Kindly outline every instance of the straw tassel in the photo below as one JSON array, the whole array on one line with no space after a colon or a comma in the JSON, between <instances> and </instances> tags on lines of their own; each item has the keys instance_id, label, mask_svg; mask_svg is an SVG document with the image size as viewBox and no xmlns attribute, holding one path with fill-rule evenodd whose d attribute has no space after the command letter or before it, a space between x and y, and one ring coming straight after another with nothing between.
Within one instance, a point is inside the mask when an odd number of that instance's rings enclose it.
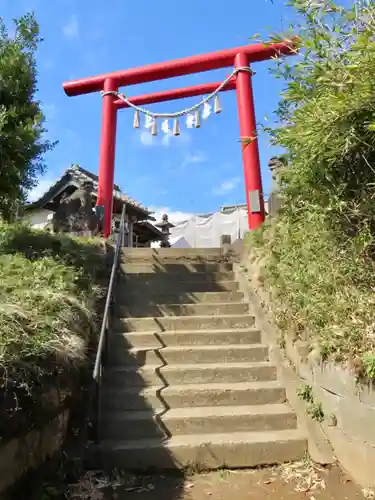
<instances>
[{"instance_id":1,"label":"straw tassel","mask_svg":"<svg viewBox=\"0 0 375 500\"><path fill-rule=\"evenodd\" d=\"M151 131L152 136L157 136L157 122L155 118L152 124Z\"/></svg>"},{"instance_id":2,"label":"straw tassel","mask_svg":"<svg viewBox=\"0 0 375 500\"><path fill-rule=\"evenodd\" d=\"M219 97L220 96L216 95L214 101L214 113L217 114L221 112L222 112L222 108Z\"/></svg>"},{"instance_id":3,"label":"straw tassel","mask_svg":"<svg viewBox=\"0 0 375 500\"><path fill-rule=\"evenodd\" d=\"M174 120L173 129L173 135L175 136L179 136L180 134L180 130L179 123L178 119L176 119Z\"/></svg>"},{"instance_id":4,"label":"straw tassel","mask_svg":"<svg viewBox=\"0 0 375 500\"><path fill-rule=\"evenodd\" d=\"M140 128L140 117L139 112L137 109L135 112L133 124L133 128Z\"/></svg>"},{"instance_id":5,"label":"straw tassel","mask_svg":"<svg viewBox=\"0 0 375 500\"><path fill-rule=\"evenodd\" d=\"M200 128L201 124L201 116L199 108L197 111L196 109L195 116L195 128Z\"/></svg>"}]
</instances>

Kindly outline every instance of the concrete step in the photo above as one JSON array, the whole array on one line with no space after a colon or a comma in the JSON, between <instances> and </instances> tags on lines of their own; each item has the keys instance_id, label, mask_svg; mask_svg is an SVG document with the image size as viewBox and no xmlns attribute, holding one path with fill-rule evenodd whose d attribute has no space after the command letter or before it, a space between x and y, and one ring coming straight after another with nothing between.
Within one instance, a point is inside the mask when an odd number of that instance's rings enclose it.
<instances>
[{"instance_id":1,"label":"concrete step","mask_svg":"<svg viewBox=\"0 0 375 500\"><path fill-rule=\"evenodd\" d=\"M259 362L268 361L268 346L260 344L240 345L214 345L210 346L204 345L180 346L168 347L157 349L142 347L127 349L120 349L112 344L109 349L109 364L131 365L140 366L149 364L162 366L167 364L220 363Z\"/></svg>"},{"instance_id":2,"label":"concrete step","mask_svg":"<svg viewBox=\"0 0 375 500\"><path fill-rule=\"evenodd\" d=\"M144 347L156 349L164 347L199 345L213 345L246 344L261 343L261 334L260 330L252 329L224 330L177 331L173 332L168 331L156 333L152 332L130 332L122 334L115 334L111 336L110 341L111 346L115 349L138 347Z\"/></svg>"},{"instance_id":3,"label":"concrete step","mask_svg":"<svg viewBox=\"0 0 375 500\"><path fill-rule=\"evenodd\" d=\"M174 248L166 249L134 248L127 248L122 250L121 257L121 261L125 263L152 264L172 264L185 265L188 263L202 264L215 263L223 263L230 262L230 260L226 254L219 248L211 248L197 249L193 248L185 249Z\"/></svg>"},{"instance_id":4,"label":"concrete step","mask_svg":"<svg viewBox=\"0 0 375 500\"><path fill-rule=\"evenodd\" d=\"M126 283L130 286L147 285L163 284L168 283L172 284L184 282L199 283L205 282L209 283L213 282L214 283L224 281L234 281L235 276L233 271L223 271L225 272L213 273L196 272L194 273L176 273L162 272L140 273L124 273L120 274L122 282Z\"/></svg>"},{"instance_id":5,"label":"concrete step","mask_svg":"<svg viewBox=\"0 0 375 500\"><path fill-rule=\"evenodd\" d=\"M115 300L116 306L121 304L128 305L140 305L154 306L170 304L206 304L238 302L243 301L243 293L235 291L203 292L192 292L188 293L184 292L174 292L170 288L163 293L152 293L152 290L147 290L147 293L128 293L132 291L128 291L125 286L115 292Z\"/></svg>"},{"instance_id":6,"label":"concrete step","mask_svg":"<svg viewBox=\"0 0 375 500\"><path fill-rule=\"evenodd\" d=\"M113 367L105 371L104 376L105 385L114 389L133 387L147 387L160 385L209 384L216 383L233 384L243 382L268 381L275 381L277 377L277 372L276 367L267 362L262 362L250 363L220 363L200 364L196 363L192 364L175 365L171 364L162 367L151 365L146 365L141 367L131 366L123 366Z\"/></svg>"},{"instance_id":7,"label":"concrete step","mask_svg":"<svg viewBox=\"0 0 375 500\"><path fill-rule=\"evenodd\" d=\"M116 287L117 293L121 295L128 294L164 295L172 292L177 295L181 295L185 293L187 297L192 293L238 291L239 287L238 283L235 281L226 280L216 281L173 281L172 286L165 280L157 280L151 284L141 280L131 283L125 279L120 279L118 284ZM185 303L185 299L181 302Z\"/></svg>"},{"instance_id":8,"label":"concrete step","mask_svg":"<svg viewBox=\"0 0 375 500\"><path fill-rule=\"evenodd\" d=\"M116 333L122 333L136 331L150 331L154 332L163 331L198 330L219 329L228 329L249 328L253 326L255 321L254 316L248 314L246 315L232 315L210 316L172 316L141 318L115 318L113 324L113 331Z\"/></svg>"},{"instance_id":9,"label":"concrete step","mask_svg":"<svg viewBox=\"0 0 375 500\"><path fill-rule=\"evenodd\" d=\"M157 249L151 248L122 248L122 256L126 258L142 258L146 257L150 258L167 257L175 257L184 258L192 256L198 258L203 258L209 256L222 256L223 252L221 248L161 248Z\"/></svg>"},{"instance_id":10,"label":"concrete step","mask_svg":"<svg viewBox=\"0 0 375 500\"><path fill-rule=\"evenodd\" d=\"M293 461L303 458L307 449L307 442L304 436L297 430L283 430L268 432L231 432L224 434L206 434L186 436L175 436L163 442L159 439L138 440L123 442L117 440L111 441L103 441L101 445L91 447L88 459L91 467L110 469L116 468L121 469L146 470L151 468L161 470L190 468L194 470L252 467Z\"/></svg>"},{"instance_id":11,"label":"concrete step","mask_svg":"<svg viewBox=\"0 0 375 500\"><path fill-rule=\"evenodd\" d=\"M171 409L166 412L155 412L151 410L104 414L102 422L102 438L113 440L160 438L180 435L207 434L224 433L233 430L237 432L269 431L288 429L297 429L297 419L295 413L285 404L274 404L276 405L246 406L200 407Z\"/></svg>"},{"instance_id":12,"label":"concrete step","mask_svg":"<svg viewBox=\"0 0 375 500\"><path fill-rule=\"evenodd\" d=\"M121 267L122 271L127 274L150 273L157 273L158 275L161 273L184 275L183 276L193 273L206 273L210 274L215 273L220 273L231 272L233 269L233 263L228 262L218 263L213 262L203 263L197 263L191 262L171 264L167 263L165 264L157 262L127 262L125 258L125 262L122 262Z\"/></svg>"},{"instance_id":13,"label":"concrete step","mask_svg":"<svg viewBox=\"0 0 375 500\"><path fill-rule=\"evenodd\" d=\"M118 316L138 318L143 317L181 316L199 316L206 315L204 316L228 315L247 314L249 311L249 305L244 302L230 302L228 303L222 303L210 304L206 303L200 304L170 304L148 305L144 304L124 305L116 305L116 313Z\"/></svg>"},{"instance_id":14,"label":"concrete step","mask_svg":"<svg viewBox=\"0 0 375 500\"><path fill-rule=\"evenodd\" d=\"M120 389L107 388L102 394L102 411L147 410L151 409L162 410L173 408L212 406L225 406L236 405L241 406L284 403L286 397L284 388L276 381L264 382L254 382L222 384L218 383L206 384L188 384L180 386L155 386L142 389L135 387Z\"/></svg>"},{"instance_id":15,"label":"concrete step","mask_svg":"<svg viewBox=\"0 0 375 500\"><path fill-rule=\"evenodd\" d=\"M120 260L122 263L135 264L151 264L163 266L168 264L179 265L186 265L187 263L194 264L220 264L230 262L227 256L223 254L215 254L200 256L196 254L192 254L185 257L183 256L169 255L153 256L149 255L124 257L122 255Z\"/></svg>"}]
</instances>

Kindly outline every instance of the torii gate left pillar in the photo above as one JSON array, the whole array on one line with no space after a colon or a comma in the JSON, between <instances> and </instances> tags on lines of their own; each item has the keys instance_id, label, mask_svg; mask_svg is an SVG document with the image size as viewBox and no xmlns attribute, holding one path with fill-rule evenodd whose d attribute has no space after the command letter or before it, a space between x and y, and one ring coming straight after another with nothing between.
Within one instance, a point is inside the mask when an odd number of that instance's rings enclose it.
<instances>
[{"instance_id":1,"label":"torii gate left pillar","mask_svg":"<svg viewBox=\"0 0 375 500\"><path fill-rule=\"evenodd\" d=\"M120 87L196 73L227 67L248 68L251 63L269 59L282 55L295 55L295 48L292 41L286 41L282 43L270 44L257 44L156 64L96 76L64 83L63 87L67 95L72 96L101 91L107 92L103 97L99 176L97 206L104 206L104 236L108 237L111 233L112 219L117 110L128 106L121 100L116 98L115 94ZM253 138L248 147L242 149L246 198L248 211L249 230L257 229L264 220L264 204L258 144L256 133L256 120L250 71L240 70L228 83L223 91L236 89L237 96L241 138ZM133 104L141 105L212 93L221 83L213 83L134 97L129 99Z\"/></svg>"}]
</instances>

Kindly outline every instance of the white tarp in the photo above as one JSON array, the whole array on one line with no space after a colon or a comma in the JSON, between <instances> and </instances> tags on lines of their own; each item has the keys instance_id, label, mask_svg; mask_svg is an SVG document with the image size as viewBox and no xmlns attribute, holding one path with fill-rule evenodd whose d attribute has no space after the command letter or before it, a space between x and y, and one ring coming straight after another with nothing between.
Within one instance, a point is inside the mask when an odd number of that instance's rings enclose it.
<instances>
[{"instance_id":1,"label":"white tarp","mask_svg":"<svg viewBox=\"0 0 375 500\"><path fill-rule=\"evenodd\" d=\"M188 242L187 242L183 236L180 236L175 238L171 237L169 239L169 243L170 241L171 248L191 248L191 247ZM160 242L158 241L156 242L151 242L151 248L160 248Z\"/></svg>"},{"instance_id":2,"label":"white tarp","mask_svg":"<svg viewBox=\"0 0 375 500\"><path fill-rule=\"evenodd\" d=\"M212 214L200 216L193 216L188 220L178 223L171 230L171 239L184 238L189 246L195 248L208 248L219 247L221 235L230 235L232 242L243 238L248 229L247 209L242 208L235 208L231 211L221 212L217 212Z\"/></svg>"},{"instance_id":3,"label":"white tarp","mask_svg":"<svg viewBox=\"0 0 375 500\"><path fill-rule=\"evenodd\" d=\"M169 238L169 242L170 242L172 248L191 248L191 247L184 237L183 236L174 238L173 237Z\"/></svg>"}]
</instances>

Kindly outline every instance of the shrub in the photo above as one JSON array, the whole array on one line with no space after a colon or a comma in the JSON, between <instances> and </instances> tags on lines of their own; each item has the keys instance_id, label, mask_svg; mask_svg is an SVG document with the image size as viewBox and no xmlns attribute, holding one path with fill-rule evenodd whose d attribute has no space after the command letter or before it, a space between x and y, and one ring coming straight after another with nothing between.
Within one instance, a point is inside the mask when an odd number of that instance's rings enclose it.
<instances>
[{"instance_id":1,"label":"shrub","mask_svg":"<svg viewBox=\"0 0 375 500\"><path fill-rule=\"evenodd\" d=\"M295 336L318 342L323 357L333 356L341 360L359 355L368 360L375 347L375 334L373 313L375 304L374 245L375 215L375 86L373 75L375 70L375 6L371 5L358 11L341 7L332 2L291 0L299 18L299 24L291 29L299 36L300 54L294 62L279 60L275 72L277 76L285 79L286 85L277 113L279 125L270 131L273 142L285 149L288 163L281 176L281 187L285 201L280 215L251 237L250 244L266 254L265 283L272 292L275 313L280 326L293 332ZM279 38L290 37L289 32Z\"/></svg>"}]
</instances>

